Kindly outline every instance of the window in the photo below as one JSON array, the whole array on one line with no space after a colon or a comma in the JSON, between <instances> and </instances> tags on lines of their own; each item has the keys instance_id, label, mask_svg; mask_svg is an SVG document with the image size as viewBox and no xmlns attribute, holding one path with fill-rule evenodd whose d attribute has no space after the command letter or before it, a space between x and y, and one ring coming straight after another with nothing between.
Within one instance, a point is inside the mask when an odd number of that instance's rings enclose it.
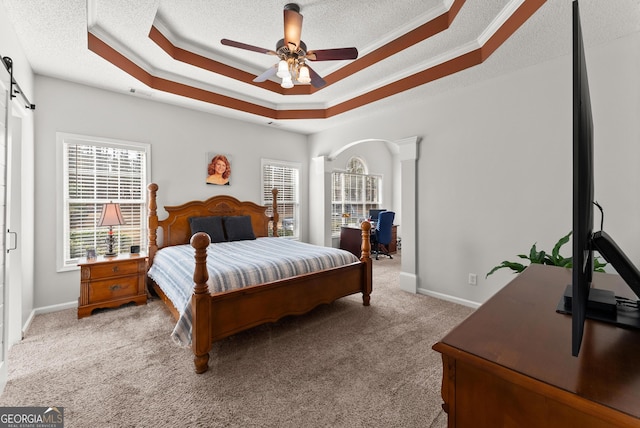
<instances>
[{"instance_id":1,"label":"window","mask_svg":"<svg viewBox=\"0 0 640 428\"><path fill-rule=\"evenodd\" d=\"M58 252L58 270L65 270L76 267L79 258L84 257L87 249L95 249L98 255L106 253L108 228L97 226L104 203L110 202L119 203L125 224L113 228L115 240L114 251L121 253L128 253L131 245L140 245L142 249L146 248L147 215L146 210L146 188L148 180L149 145L68 134L58 133L58 152L62 159L63 172L60 187L63 203L59 210L62 220Z\"/></svg>"},{"instance_id":2,"label":"window","mask_svg":"<svg viewBox=\"0 0 640 428\"><path fill-rule=\"evenodd\" d=\"M340 232L340 228L342 224L355 222L368 217L369 210L379 208L381 203L381 192L382 180L381 176L368 174L366 165L362 159L354 157L348 161L346 171L336 171L332 173L332 206L331 219L332 235L337 236Z\"/></svg>"},{"instance_id":3,"label":"window","mask_svg":"<svg viewBox=\"0 0 640 428\"><path fill-rule=\"evenodd\" d=\"M262 186L263 192L262 203L266 205L271 205L273 200L272 191L274 187L278 189L277 200L279 217L278 230L279 236L299 239L299 184L300 164L262 159ZM272 209L268 208L267 214L272 216Z\"/></svg>"}]
</instances>

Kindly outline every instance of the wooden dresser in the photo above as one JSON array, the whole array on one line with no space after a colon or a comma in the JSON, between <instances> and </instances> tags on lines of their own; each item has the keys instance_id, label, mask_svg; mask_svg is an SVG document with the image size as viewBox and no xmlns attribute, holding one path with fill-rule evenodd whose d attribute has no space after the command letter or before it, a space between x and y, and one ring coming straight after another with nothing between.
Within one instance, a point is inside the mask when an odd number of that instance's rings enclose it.
<instances>
[{"instance_id":1,"label":"wooden dresser","mask_svg":"<svg viewBox=\"0 0 640 428\"><path fill-rule=\"evenodd\" d=\"M126 254L115 257L99 257L94 260L82 259L78 264L81 268L81 274L80 295L78 305L78 318L82 318L90 315L95 308L114 308L133 301L137 305L146 304L147 300L146 283L146 275L147 257L143 255L130 255Z\"/></svg>"},{"instance_id":2,"label":"wooden dresser","mask_svg":"<svg viewBox=\"0 0 640 428\"><path fill-rule=\"evenodd\" d=\"M571 356L571 316L556 313L556 307L571 279L571 269L533 264L495 295L432 348L442 354L443 368L442 393L443 407L448 414L448 427L525 427L529 428L572 427L588 428L603 427L640 427L640 330L626 329L588 319L579 357ZM614 290L617 295L634 298L633 294L617 275L595 273L594 287Z\"/></svg>"}]
</instances>

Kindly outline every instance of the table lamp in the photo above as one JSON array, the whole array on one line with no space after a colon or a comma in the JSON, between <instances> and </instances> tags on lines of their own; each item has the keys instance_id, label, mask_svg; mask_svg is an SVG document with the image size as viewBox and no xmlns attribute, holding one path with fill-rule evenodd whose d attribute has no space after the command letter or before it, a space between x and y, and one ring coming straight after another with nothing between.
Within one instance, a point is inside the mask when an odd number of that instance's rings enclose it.
<instances>
[{"instance_id":1,"label":"table lamp","mask_svg":"<svg viewBox=\"0 0 640 428\"><path fill-rule=\"evenodd\" d=\"M113 249L114 242L113 231L113 226L121 225L125 224L120 208L119 204L110 202L103 205L100 219L97 226L109 226L109 232L107 240L108 246L108 250L105 256L108 257L112 257L117 255Z\"/></svg>"}]
</instances>

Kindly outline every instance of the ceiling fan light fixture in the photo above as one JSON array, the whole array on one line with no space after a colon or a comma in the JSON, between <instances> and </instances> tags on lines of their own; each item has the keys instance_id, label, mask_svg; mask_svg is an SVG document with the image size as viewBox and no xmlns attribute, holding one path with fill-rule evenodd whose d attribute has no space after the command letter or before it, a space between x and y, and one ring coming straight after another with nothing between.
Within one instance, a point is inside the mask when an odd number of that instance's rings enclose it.
<instances>
[{"instance_id":1,"label":"ceiling fan light fixture","mask_svg":"<svg viewBox=\"0 0 640 428\"><path fill-rule=\"evenodd\" d=\"M298 70L298 74L297 81L301 83L306 84L310 83L311 81L309 70L307 66L303 65L301 65Z\"/></svg>"},{"instance_id":2,"label":"ceiling fan light fixture","mask_svg":"<svg viewBox=\"0 0 640 428\"><path fill-rule=\"evenodd\" d=\"M290 75L284 77L281 84L281 87L285 89L289 89L293 87L294 85L291 77Z\"/></svg>"},{"instance_id":3,"label":"ceiling fan light fixture","mask_svg":"<svg viewBox=\"0 0 640 428\"><path fill-rule=\"evenodd\" d=\"M283 79L287 77L291 80L291 75L289 71L289 66L287 61L285 60L280 60L278 64L278 70L276 74L278 77L283 78Z\"/></svg>"},{"instance_id":4,"label":"ceiling fan light fixture","mask_svg":"<svg viewBox=\"0 0 640 428\"><path fill-rule=\"evenodd\" d=\"M252 82L262 83L276 75L282 80L281 87L286 88L293 88L294 82L304 84L310 83L313 87L320 88L328 83L312 69L306 65L306 60L313 61L328 61L358 59L358 52L355 47L331 49L325 49L308 51L306 45L301 39L303 17L300 13L300 6L296 3L289 3L284 6L284 37L277 42L275 51L227 39L220 39L223 45L275 56L279 59L278 63L256 77Z\"/></svg>"}]
</instances>

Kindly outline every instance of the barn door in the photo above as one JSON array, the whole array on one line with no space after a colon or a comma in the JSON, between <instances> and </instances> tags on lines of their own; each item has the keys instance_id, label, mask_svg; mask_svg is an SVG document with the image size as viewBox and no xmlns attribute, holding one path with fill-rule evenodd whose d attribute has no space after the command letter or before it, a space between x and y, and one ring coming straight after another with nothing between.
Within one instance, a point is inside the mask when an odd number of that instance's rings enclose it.
<instances>
[{"instance_id":1,"label":"barn door","mask_svg":"<svg viewBox=\"0 0 640 428\"><path fill-rule=\"evenodd\" d=\"M4 389L7 379L8 372L6 359L8 346L7 340L8 334L8 313L6 305L7 298L6 273L6 233L7 229L6 220L7 209L6 205L7 187L7 150L8 142L10 94L9 95L10 81L10 75L4 67L0 67L0 231L2 231L0 241L0 393Z\"/></svg>"}]
</instances>

